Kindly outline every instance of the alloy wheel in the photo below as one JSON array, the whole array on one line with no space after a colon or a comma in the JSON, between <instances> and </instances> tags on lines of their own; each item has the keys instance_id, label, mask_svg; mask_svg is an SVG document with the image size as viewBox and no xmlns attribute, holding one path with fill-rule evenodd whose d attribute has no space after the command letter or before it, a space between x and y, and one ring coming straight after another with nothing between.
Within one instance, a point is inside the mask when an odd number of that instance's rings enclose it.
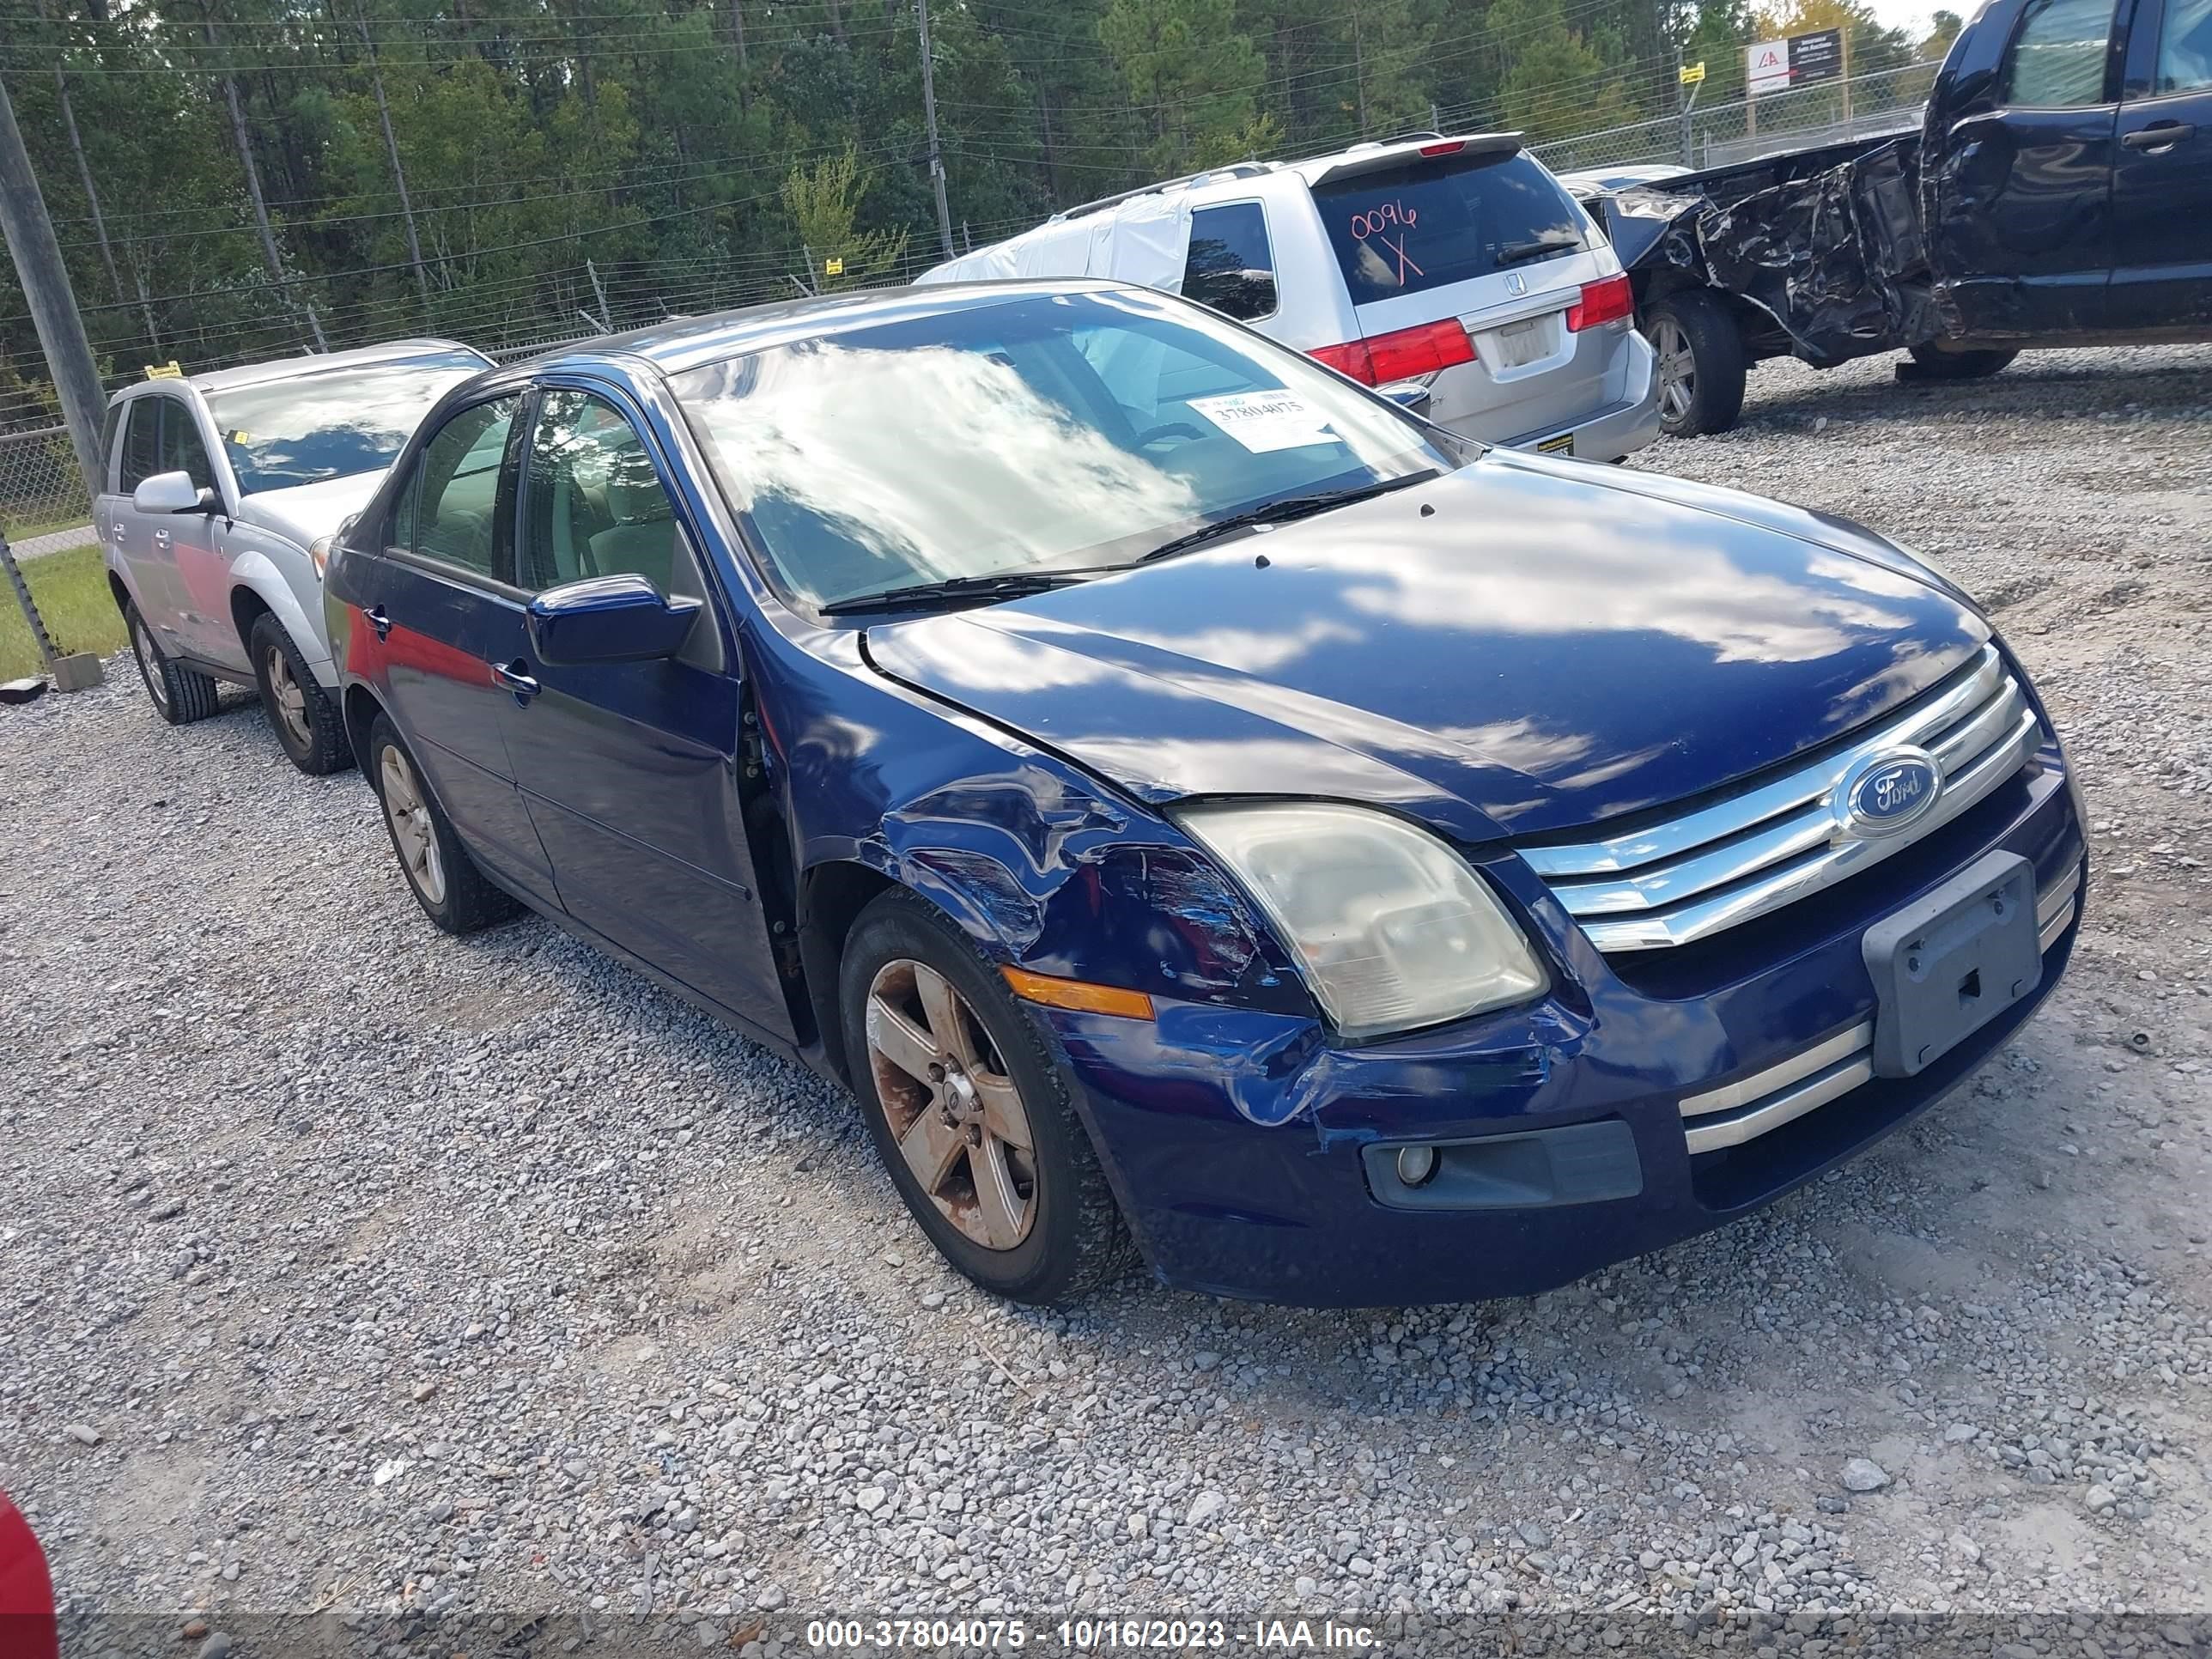
<instances>
[{"instance_id":1,"label":"alloy wheel","mask_svg":"<svg viewBox=\"0 0 2212 1659\"><path fill-rule=\"evenodd\" d=\"M265 655L265 669L272 702L285 729L296 745L303 749L312 746L313 738L303 690L293 674L286 654L280 647L271 646Z\"/></svg>"},{"instance_id":2,"label":"alloy wheel","mask_svg":"<svg viewBox=\"0 0 2212 1659\"><path fill-rule=\"evenodd\" d=\"M428 903L434 907L444 902L446 881L430 811L408 759L395 747L386 746L378 763L380 793L395 843L410 880Z\"/></svg>"},{"instance_id":3,"label":"alloy wheel","mask_svg":"<svg viewBox=\"0 0 2212 1659\"><path fill-rule=\"evenodd\" d=\"M168 708L168 695L161 665L161 660L143 620L135 621L132 631L132 642L134 652L150 696L158 707L165 710Z\"/></svg>"},{"instance_id":4,"label":"alloy wheel","mask_svg":"<svg viewBox=\"0 0 2212 1659\"><path fill-rule=\"evenodd\" d=\"M935 1207L966 1237L989 1250L1012 1250L1028 1237L1036 1221L1037 1188L1034 1134L1019 1091L997 1048L964 999L938 970L914 959L896 958L878 970L868 992L865 1020L873 1079L892 1135L908 1170Z\"/></svg>"},{"instance_id":5,"label":"alloy wheel","mask_svg":"<svg viewBox=\"0 0 2212 1659\"><path fill-rule=\"evenodd\" d=\"M1669 419L1680 420L1689 415L1695 396L1696 377L1694 355L1686 332L1672 316L1662 316L1654 321L1651 339L1658 357L1662 410Z\"/></svg>"}]
</instances>

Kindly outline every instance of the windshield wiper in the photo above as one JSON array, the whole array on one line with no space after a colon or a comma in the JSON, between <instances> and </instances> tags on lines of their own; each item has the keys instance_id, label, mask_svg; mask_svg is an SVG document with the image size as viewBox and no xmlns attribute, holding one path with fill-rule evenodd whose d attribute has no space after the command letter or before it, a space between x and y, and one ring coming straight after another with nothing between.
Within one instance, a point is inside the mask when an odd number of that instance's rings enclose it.
<instances>
[{"instance_id":1,"label":"windshield wiper","mask_svg":"<svg viewBox=\"0 0 2212 1659\"><path fill-rule=\"evenodd\" d=\"M830 601L816 607L822 614L833 615L927 607L935 604L996 600L1031 595L1064 586L1082 577L1069 572L1030 571L966 575L900 586Z\"/></svg>"},{"instance_id":2,"label":"windshield wiper","mask_svg":"<svg viewBox=\"0 0 2212 1659\"><path fill-rule=\"evenodd\" d=\"M1494 257L1497 265L1504 266L1555 253L1580 251L1583 245L1579 236L1555 233L1533 240L1510 244L1499 250Z\"/></svg>"},{"instance_id":3,"label":"windshield wiper","mask_svg":"<svg viewBox=\"0 0 2212 1659\"><path fill-rule=\"evenodd\" d=\"M1279 498L1213 521L1152 549L1135 562L1140 564L1164 559L1243 528L1288 522L1433 480L1438 474L1432 468L1418 473L1342 490Z\"/></svg>"}]
</instances>

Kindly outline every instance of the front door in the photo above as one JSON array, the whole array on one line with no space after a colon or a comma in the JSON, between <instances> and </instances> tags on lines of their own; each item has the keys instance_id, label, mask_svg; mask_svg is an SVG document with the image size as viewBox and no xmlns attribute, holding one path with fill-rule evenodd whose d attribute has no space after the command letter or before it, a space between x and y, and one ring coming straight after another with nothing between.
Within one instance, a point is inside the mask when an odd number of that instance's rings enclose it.
<instances>
[{"instance_id":1,"label":"front door","mask_svg":"<svg viewBox=\"0 0 2212 1659\"><path fill-rule=\"evenodd\" d=\"M501 729L501 707L512 700L492 671L520 653L526 634L521 601L507 578L512 568L512 473L504 462L521 435L524 397L512 395L458 410L422 450L386 530L385 557L361 562L355 573L360 615L349 628L349 650L374 655L354 670L384 684L402 735L473 857L510 885L556 903L550 865L516 787Z\"/></svg>"},{"instance_id":2,"label":"front door","mask_svg":"<svg viewBox=\"0 0 2212 1659\"><path fill-rule=\"evenodd\" d=\"M202 512L168 514L166 529L181 607L177 624L187 653L202 661L238 671L248 667L247 654L230 610L228 557L217 518ZM197 488L220 489L198 409L185 399L164 395L160 400L162 405L159 472L185 471Z\"/></svg>"},{"instance_id":3,"label":"front door","mask_svg":"<svg viewBox=\"0 0 2212 1659\"><path fill-rule=\"evenodd\" d=\"M2141 0L2129 47L2128 97L2120 108L2114 192L2115 258L2111 287L2112 327L2126 331L2160 332L2202 340L2212 325L2212 0Z\"/></svg>"},{"instance_id":4,"label":"front door","mask_svg":"<svg viewBox=\"0 0 2212 1659\"><path fill-rule=\"evenodd\" d=\"M1995 342L2096 333L2106 325L2106 292L2112 252L2112 190L2118 110L2117 72L2112 49L2116 0L2028 0L2007 52L1994 106L1972 108L1927 138L1946 157L1935 184L1928 232L1941 295L1956 309L1956 331L1965 338Z\"/></svg>"},{"instance_id":5,"label":"front door","mask_svg":"<svg viewBox=\"0 0 2212 1659\"><path fill-rule=\"evenodd\" d=\"M775 969L742 813L740 685L733 640L651 450L626 412L600 393L551 386L543 391L525 469L517 582L533 593L593 576L642 574L665 595L705 601L691 638L672 659L560 666L520 650L513 667L538 688L503 705L508 750L568 914L624 950L767 1031L789 1038L793 1028Z\"/></svg>"}]
</instances>

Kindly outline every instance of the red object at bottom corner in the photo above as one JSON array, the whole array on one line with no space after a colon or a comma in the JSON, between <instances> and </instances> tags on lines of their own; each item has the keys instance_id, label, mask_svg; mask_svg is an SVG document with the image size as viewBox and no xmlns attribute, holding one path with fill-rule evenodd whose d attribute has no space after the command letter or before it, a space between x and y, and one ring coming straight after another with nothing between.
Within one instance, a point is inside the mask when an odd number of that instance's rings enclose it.
<instances>
[{"instance_id":1,"label":"red object at bottom corner","mask_svg":"<svg viewBox=\"0 0 2212 1659\"><path fill-rule=\"evenodd\" d=\"M52 1587L44 1553L25 1517L4 1493L0 1493L0 1659L59 1659Z\"/></svg>"}]
</instances>

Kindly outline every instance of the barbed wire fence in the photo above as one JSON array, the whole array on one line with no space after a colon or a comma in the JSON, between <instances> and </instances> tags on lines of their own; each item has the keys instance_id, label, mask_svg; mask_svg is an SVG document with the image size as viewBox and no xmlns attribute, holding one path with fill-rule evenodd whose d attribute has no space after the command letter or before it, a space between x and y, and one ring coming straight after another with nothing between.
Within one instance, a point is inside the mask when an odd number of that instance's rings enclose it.
<instances>
[{"instance_id":1,"label":"barbed wire fence","mask_svg":"<svg viewBox=\"0 0 2212 1659\"><path fill-rule=\"evenodd\" d=\"M1905 129L1916 125L1938 66L1930 61L1711 106L1534 143L1531 149L1554 171L1664 163L1702 168L1753 159L1760 155ZM602 273L587 261L556 276L570 278L482 296L481 306L453 313L443 330L503 363L593 337L566 289L588 295L616 331L809 292L821 269L807 250L796 248L715 261L702 258L634 276L617 268ZM27 406L5 422L22 429L0 431L0 526L16 542L86 525L90 510L66 430L49 415ZM414 333L400 309L370 306L324 321L334 349ZM915 237L896 263L870 279L868 286L902 285L939 261L934 239ZM193 368L199 371L284 354L266 349L220 349L211 339ZM1024 228L1025 222L963 227L963 240L976 246ZM1437 112L1447 131L1483 116L1471 108ZM137 371L118 365L110 378L111 389L137 378Z\"/></svg>"}]
</instances>

